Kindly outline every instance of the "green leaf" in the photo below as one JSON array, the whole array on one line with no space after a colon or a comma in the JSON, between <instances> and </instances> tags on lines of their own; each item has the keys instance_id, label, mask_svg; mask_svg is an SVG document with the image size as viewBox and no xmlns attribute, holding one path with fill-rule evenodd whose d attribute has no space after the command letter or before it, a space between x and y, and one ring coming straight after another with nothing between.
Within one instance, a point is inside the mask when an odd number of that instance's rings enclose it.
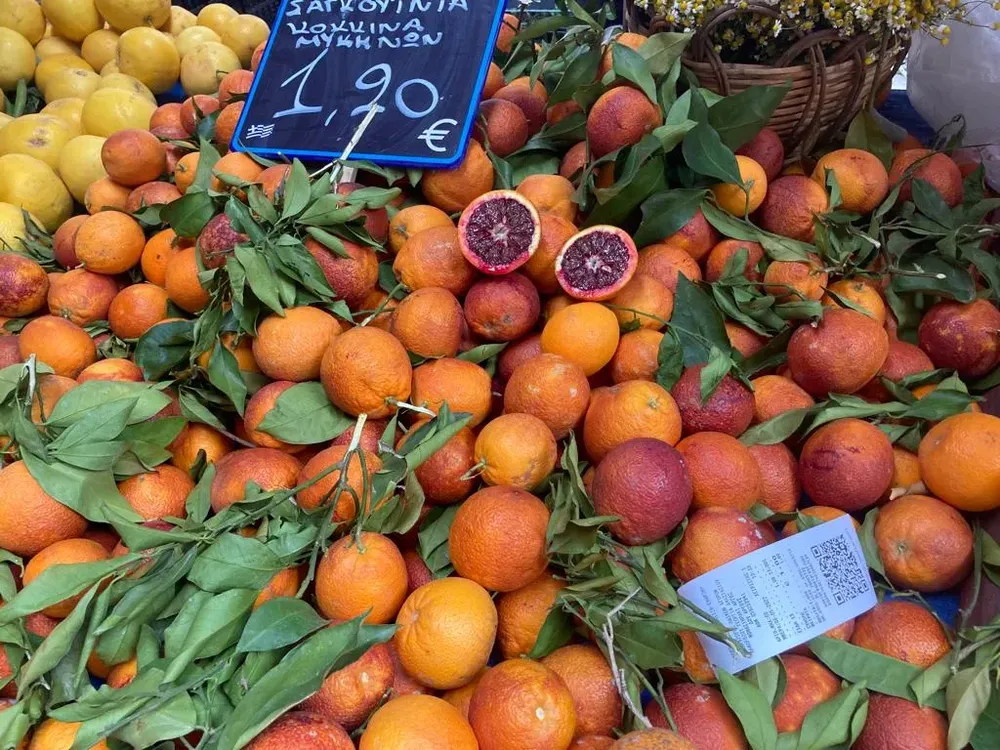
<instances>
[{"instance_id":1,"label":"green leaf","mask_svg":"<svg viewBox=\"0 0 1000 750\"><path fill-rule=\"evenodd\" d=\"M452 570L448 544L451 525L458 510L458 505L443 507L437 507L432 509L425 520L418 534L418 551L434 578L446 577Z\"/></svg>"},{"instance_id":2,"label":"green leaf","mask_svg":"<svg viewBox=\"0 0 1000 750\"><path fill-rule=\"evenodd\" d=\"M442 408L436 418L421 427L413 437L408 439L400 450L400 454L405 458L407 470L412 471L418 468L470 422L471 415L462 413L451 415Z\"/></svg>"},{"instance_id":3,"label":"green leaf","mask_svg":"<svg viewBox=\"0 0 1000 750\"><path fill-rule=\"evenodd\" d=\"M222 344L221 340L217 340L209 361L208 372L208 378L211 383L229 398L238 413L242 416L247 396L247 386L241 375L238 362L234 354Z\"/></svg>"},{"instance_id":4,"label":"green leaf","mask_svg":"<svg viewBox=\"0 0 1000 750\"><path fill-rule=\"evenodd\" d=\"M215 213L214 202L208 192L200 191L195 192L189 191L183 196L162 207L160 212L162 220L169 224L176 234L183 237L196 238Z\"/></svg>"},{"instance_id":5,"label":"green leaf","mask_svg":"<svg viewBox=\"0 0 1000 750\"><path fill-rule=\"evenodd\" d=\"M678 62L693 37L692 32L661 32L650 36L641 46L638 52L646 61L650 72L655 78L659 78L670 71L674 64Z\"/></svg>"},{"instance_id":6,"label":"green leaf","mask_svg":"<svg viewBox=\"0 0 1000 750\"><path fill-rule=\"evenodd\" d=\"M876 155L883 163L887 170L891 165L894 154L893 145L891 141L883 131L875 118L869 110L862 110L850 123L844 147L868 151Z\"/></svg>"},{"instance_id":7,"label":"green leaf","mask_svg":"<svg viewBox=\"0 0 1000 750\"><path fill-rule=\"evenodd\" d=\"M753 666L746 674L764 694L772 708L778 705L784 693L786 680L784 667L780 659L776 657L771 657Z\"/></svg>"},{"instance_id":8,"label":"green leaf","mask_svg":"<svg viewBox=\"0 0 1000 750\"><path fill-rule=\"evenodd\" d=\"M772 260L791 261L803 261L808 259L810 253L814 253L817 248L806 243L765 232L746 220L733 216L706 200L701 205L702 211L708 221L724 236L740 240L757 242L762 246Z\"/></svg>"},{"instance_id":9,"label":"green leaf","mask_svg":"<svg viewBox=\"0 0 1000 750\"><path fill-rule=\"evenodd\" d=\"M650 195L667 188L664 161L662 155L655 155L643 164L629 184L623 187L614 197L599 205L591 212L586 222L587 226L603 224L621 225Z\"/></svg>"},{"instance_id":10,"label":"green leaf","mask_svg":"<svg viewBox=\"0 0 1000 750\"><path fill-rule=\"evenodd\" d=\"M971 744L974 750L992 750L1000 745L1000 690L992 690L990 702L986 709L982 712L971 737Z\"/></svg>"},{"instance_id":11,"label":"green leaf","mask_svg":"<svg viewBox=\"0 0 1000 750\"><path fill-rule=\"evenodd\" d=\"M748 742L753 750L776 750L778 730L775 725L771 706L766 696L758 687L735 677L722 669L717 669L720 687L728 705L736 715L742 726Z\"/></svg>"},{"instance_id":12,"label":"green leaf","mask_svg":"<svg viewBox=\"0 0 1000 750\"><path fill-rule=\"evenodd\" d=\"M679 274L675 293L675 306L669 327L676 331L683 348L683 359L685 367L708 362L713 346L723 352L731 352L731 345L726 332L722 315L709 296L682 274Z\"/></svg>"},{"instance_id":13,"label":"green leaf","mask_svg":"<svg viewBox=\"0 0 1000 750\"><path fill-rule=\"evenodd\" d=\"M642 221L633 238L640 248L664 240L679 231L695 216L705 196L705 191L701 189L675 189L655 194L642 203Z\"/></svg>"},{"instance_id":14,"label":"green leaf","mask_svg":"<svg viewBox=\"0 0 1000 750\"><path fill-rule=\"evenodd\" d=\"M196 560L188 576L189 580L204 590L217 593L234 588L262 590L275 574L284 567L280 558L259 540L227 532L219 536Z\"/></svg>"},{"instance_id":15,"label":"green leaf","mask_svg":"<svg viewBox=\"0 0 1000 750\"><path fill-rule=\"evenodd\" d=\"M341 435L354 424L354 420L344 415L329 400L321 384L317 382L297 383L282 393L274 406L266 415L258 429L278 439L292 444L305 445L327 442Z\"/></svg>"},{"instance_id":16,"label":"green leaf","mask_svg":"<svg viewBox=\"0 0 1000 750\"><path fill-rule=\"evenodd\" d=\"M911 700L915 698L909 686L921 672L920 668L897 659L858 647L841 640L821 636L809 642L810 651L832 671L846 680L853 683L865 681L869 690ZM945 706L944 696L940 692L927 700L926 704L942 710Z\"/></svg>"},{"instance_id":17,"label":"green leaf","mask_svg":"<svg viewBox=\"0 0 1000 750\"><path fill-rule=\"evenodd\" d=\"M30 661L26 663L18 676L18 687L19 695L24 695L28 688L45 674L55 667L64 656L69 653L79 632L84 625L89 608L98 590L97 586L92 586L90 590L85 594L67 617L57 624L50 634L43 640Z\"/></svg>"},{"instance_id":18,"label":"green leaf","mask_svg":"<svg viewBox=\"0 0 1000 750\"><path fill-rule=\"evenodd\" d=\"M647 62L640 53L623 44L612 43L611 47L614 73L617 77L623 78L635 84L646 96L652 102L657 102L656 87Z\"/></svg>"},{"instance_id":19,"label":"green leaf","mask_svg":"<svg viewBox=\"0 0 1000 750\"><path fill-rule=\"evenodd\" d=\"M918 704L923 705L929 697L941 691L951 679L951 654L949 653L924 670L910 683L910 687L914 694Z\"/></svg>"},{"instance_id":20,"label":"green leaf","mask_svg":"<svg viewBox=\"0 0 1000 750\"><path fill-rule=\"evenodd\" d=\"M149 712L142 712L137 718L114 734L116 738L137 748L158 746L157 742L183 737L195 729L198 723L197 712L194 701L189 693L180 693L159 707ZM174 743L168 743L172 748Z\"/></svg>"},{"instance_id":21,"label":"green leaf","mask_svg":"<svg viewBox=\"0 0 1000 750\"><path fill-rule=\"evenodd\" d=\"M790 88L789 84L778 86L754 86L736 94L724 98L708 110L708 123L715 128L724 144L734 151L753 139L767 124L776 109L781 103Z\"/></svg>"},{"instance_id":22,"label":"green leaf","mask_svg":"<svg viewBox=\"0 0 1000 750\"><path fill-rule=\"evenodd\" d=\"M76 447L88 442L103 442L112 441L120 435L128 423L130 416L140 397L115 399L107 403L101 404L87 411L81 418L74 422L49 444L49 450L56 454L67 449Z\"/></svg>"},{"instance_id":23,"label":"green leaf","mask_svg":"<svg viewBox=\"0 0 1000 750\"><path fill-rule=\"evenodd\" d=\"M992 684L990 673L992 665L988 662L980 666L964 669L956 673L946 687L946 702L949 720L948 733L948 750L961 750L968 745L979 719L990 703Z\"/></svg>"},{"instance_id":24,"label":"green leaf","mask_svg":"<svg viewBox=\"0 0 1000 750\"><path fill-rule=\"evenodd\" d=\"M927 292L966 303L974 301L976 297L976 287L971 275L965 267L937 255L927 255L916 257L909 256L900 261L899 268L908 275L892 274L892 289L901 294L916 292Z\"/></svg>"},{"instance_id":25,"label":"green leaf","mask_svg":"<svg viewBox=\"0 0 1000 750\"><path fill-rule=\"evenodd\" d=\"M702 369L700 373L700 396L701 404L704 405L711 397L722 381L734 367L734 363L731 357L715 346L710 350L708 363Z\"/></svg>"},{"instance_id":26,"label":"green leaf","mask_svg":"<svg viewBox=\"0 0 1000 750\"><path fill-rule=\"evenodd\" d=\"M573 58L567 66L564 73L560 76L559 81L549 98L549 106L572 99L575 92L581 87L594 81L598 73L602 57L601 48L594 46Z\"/></svg>"},{"instance_id":27,"label":"green leaf","mask_svg":"<svg viewBox=\"0 0 1000 750\"><path fill-rule=\"evenodd\" d=\"M299 599L284 597L272 599L266 602L252 614L236 647L237 653L268 651L291 645L328 624L310 605Z\"/></svg>"},{"instance_id":28,"label":"green leaf","mask_svg":"<svg viewBox=\"0 0 1000 750\"><path fill-rule=\"evenodd\" d=\"M209 139L203 137L199 138L199 158L194 181L185 194L207 191L212 181L214 167L221 157Z\"/></svg>"},{"instance_id":29,"label":"green leaf","mask_svg":"<svg viewBox=\"0 0 1000 750\"><path fill-rule=\"evenodd\" d=\"M668 327L665 331L658 348L658 365L655 376L657 384L669 391L676 384L683 372L684 362L684 349L676 330L672 327Z\"/></svg>"},{"instance_id":30,"label":"green leaf","mask_svg":"<svg viewBox=\"0 0 1000 750\"><path fill-rule=\"evenodd\" d=\"M681 629L662 618L654 619L627 619L615 624L615 643L626 653L636 666L642 669L659 669L676 667L681 663L682 655L679 637L675 634Z\"/></svg>"},{"instance_id":31,"label":"green leaf","mask_svg":"<svg viewBox=\"0 0 1000 750\"><path fill-rule=\"evenodd\" d=\"M541 659L550 654L557 649L565 645L571 640L574 630L572 618L562 608L557 600L548 613L540 629L533 647L528 655L528 659Z\"/></svg>"},{"instance_id":32,"label":"green leaf","mask_svg":"<svg viewBox=\"0 0 1000 750\"><path fill-rule=\"evenodd\" d=\"M742 443L749 447L755 445L771 445L783 442L793 435L801 426L805 420L812 412L812 408L800 408L786 411L771 419L748 428L739 438Z\"/></svg>"},{"instance_id":33,"label":"green leaf","mask_svg":"<svg viewBox=\"0 0 1000 750\"><path fill-rule=\"evenodd\" d=\"M87 381L63 395L56 404L46 421L48 427L65 428L75 423L88 418L94 411L103 410L112 401L125 400L134 403L127 419L128 424L135 424L150 418L169 405L170 399L154 384L144 383L104 381Z\"/></svg>"},{"instance_id":34,"label":"green leaf","mask_svg":"<svg viewBox=\"0 0 1000 750\"><path fill-rule=\"evenodd\" d=\"M95 562L53 565L46 569L36 578L0 609L0 624L8 623L65 600L81 592L121 569L125 569L141 559L140 554L128 554L120 557Z\"/></svg>"},{"instance_id":35,"label":"green leaf","mask_svg":"<svg viewBox=\"0 0 1000 750\"><path fill-rule=\"evenodd\" d=\"M286 219L297 215L305 209L310 199L310 182L309 175L301 161L295 159L284 184L283 198L282 219Z\"/></svg>"},{"instance_id":36,"label":"green leaf","mask_svg":"<svg viewBox=\"0 0 1000 750\"><path fill-rule=\"evenodd\" d=\"M798 750L825 750L826 748L849 747L852 739L852 720L863 698L864 683L849 686L834 697L817 705L807 713L801 727Z\"/></svg>"},{"instance_id":37,"label":"green leaf","mask_svg":"<svg viewBox=\"0 0 1000 750\"><path fill-rule=\"evenodd\" d=\"M119 517L137 522L142 518L132 509L118 491L111 471L93 471L82 469L60 461L53 460L47 463L31 453L25 453L22 457L29 472L47 494L91 521L104 522L112 508Z\"/></svg>"},{"instance_id":38,"label":"green leaf","mask_svg":"<svg viewBox=\"0 0 1000 750\"><path fill-rule=\"evenodd\" d=\"M321 630L290 652L255 684L235 708L218 737L217 750L235 750L244 745L279 715L318 690L328 674L354 661L374 645L388 641L395 632L395 625L366 626L361 624L361 617L348 622Z\"/></svg>"},{"instance_id":39,"label":"green leaf","mask_svg":"<svg viewBox=\"0 0 1000 750\"><path fill-rule=\"evenodd\" d=\"M507 347L508 343L495 343L493 344L483 344L461 353L457 355L457 358L462 360L480 364L487 361L496 356Z\"/></svg>"},{"instance_id":40,"label":"green leaf","mask_svg":"<svg viewBox=\"0 0 1000 750\"><path fill-rule=\"evenodd\" d=\"M246 276L246 282L257 298L266 306L279 315L284 315L284 307L281 302L277 280L273 270L262 253L253 248L242 244L236 246L234 250L235 258L244 269ZM232 257L228 262L233 263Z\"/></svg>"},{"instance_id":41,"label":"green leaf","mask_svg":"<svg viewBox=\"0 0 1000 750\"><path fill-rule=\"evenodd\" d=\"M145 377L149 380L154 381L159 379L179 365L186 362L190 356L193 342L194 321L171 321L154 325L137 341L133 359L142 369Z\"/></svg>"},{"instance_id":42,"label":"green leaf","mask_svg":"<svg viewBox=\"0 0 1000 750\"><path fill-rule=\"evenodd\" d=\"M911 181L912 189L912 198L917 208L922 214L944 227L951 229L955 228L951 209L946 203L936 188L928 182L922 179L914 177Z\"/></svg>"},{"instance_id":43,"label":"green leaf","mask_svg":"<svg viewBox=\"0 0 1000 750\"><path fill-rule=\"evenodd\" d=\"M685 161L690 168L699 174L715 178L721 182L741 185L743 181L733 151L724 144L718 132L711 126L706 123L699 123L686 135L682 144L682 151Z\"/></svg>"}]
</instances>

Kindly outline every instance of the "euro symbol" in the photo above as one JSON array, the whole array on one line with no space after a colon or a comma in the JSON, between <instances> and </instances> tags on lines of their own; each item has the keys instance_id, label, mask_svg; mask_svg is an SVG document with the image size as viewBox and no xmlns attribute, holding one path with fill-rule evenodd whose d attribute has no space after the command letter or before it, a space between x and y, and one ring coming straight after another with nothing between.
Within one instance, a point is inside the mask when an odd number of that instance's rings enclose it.
<instances>
[{"instance_id":1,"label":"euro symbol","mask_svg":"<svg viewBox=\"0 0 1000 750\"><path fill-rule=\"evenodd\" d=\"M451 129L442 127L444 125L457 126L458 122L449 118L438 120L426 129L418 138L426 143L428 149L434 152L439 153L446 152L446 148L436 145L450 134Z\"/></svg>"}]
</instances>

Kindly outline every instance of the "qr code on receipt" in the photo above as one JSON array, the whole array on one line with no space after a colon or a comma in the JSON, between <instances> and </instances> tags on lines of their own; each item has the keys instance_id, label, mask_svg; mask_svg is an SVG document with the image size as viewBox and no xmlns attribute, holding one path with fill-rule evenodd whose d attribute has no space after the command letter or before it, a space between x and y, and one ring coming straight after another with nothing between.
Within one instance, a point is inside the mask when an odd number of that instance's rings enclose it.
<instances>
[{"instance_id":1,"label":"qr code on receipt","mask_svg":"<svg viewBox=\"0 0 1000 750\"><path fill-rule=\"evenodd\" d=\"M866 593L871 590L870 578L866 570L862 569L853 553L845 535L842 534L811 546L812 555L817 559L821 573L829 585L837 604L842 604Z\"/></svg>"}]
</instances>

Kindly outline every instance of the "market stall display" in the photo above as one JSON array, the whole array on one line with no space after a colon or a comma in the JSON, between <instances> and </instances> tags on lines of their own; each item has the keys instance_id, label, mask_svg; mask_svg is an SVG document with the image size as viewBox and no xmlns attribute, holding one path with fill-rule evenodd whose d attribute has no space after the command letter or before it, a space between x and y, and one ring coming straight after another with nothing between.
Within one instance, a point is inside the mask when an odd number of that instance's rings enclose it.
<instances>
[{"instance_id":1,"label":"market stall display","mask_svg":"<svg viewBox=\"0 0 1000 750\"><path fill-rule=\"evenodd\" d=\"M893 141L863 105L818 149L792 147L769 123L791 94L784 80L721 95L685 71L692 32L610 30L612 5L556 0L557 14L507 13L497 33L471 139L455 169L255 158L231 147L266 48L266 23L218 3L189 15L164 0L9 0L0 17L0 447L0 747L362 750L833 749L982 750L1000 745L997 512L1000 505L1000 417L992 415L1000 375L1000 283L993 196L978 164L951 142L927 148L910 137ZM744 635L766 631L787 646L754 656ZM718 648L753 663L726 672ZM814 601L792 611L787 587ZM709 575L717 593L687 596ZM184 100L163 101L179 79Z\"/></svg>"}]
</instances>

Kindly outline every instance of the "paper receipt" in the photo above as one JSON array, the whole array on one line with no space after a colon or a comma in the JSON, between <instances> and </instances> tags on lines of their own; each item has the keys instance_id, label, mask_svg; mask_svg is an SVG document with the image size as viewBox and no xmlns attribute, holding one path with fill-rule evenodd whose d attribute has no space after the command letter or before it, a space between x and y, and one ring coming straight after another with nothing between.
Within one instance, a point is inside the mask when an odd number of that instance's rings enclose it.
<instances>
[{"instance_id":1,"label":"paper receipt","mask_svg":"<svg viewBox=\"0 0 1000 750\"><path fill-rule=\"evenodd\" d=\"M712 665L734 674L811 639L875 606L877 599L858 536L849 517L844 516L801 532L734 560L681 586L677 593L731 629L729 636L747 649L749 656L743 656L727 645L699 633L699 638Z\"/></svg>"}]
</instances>

